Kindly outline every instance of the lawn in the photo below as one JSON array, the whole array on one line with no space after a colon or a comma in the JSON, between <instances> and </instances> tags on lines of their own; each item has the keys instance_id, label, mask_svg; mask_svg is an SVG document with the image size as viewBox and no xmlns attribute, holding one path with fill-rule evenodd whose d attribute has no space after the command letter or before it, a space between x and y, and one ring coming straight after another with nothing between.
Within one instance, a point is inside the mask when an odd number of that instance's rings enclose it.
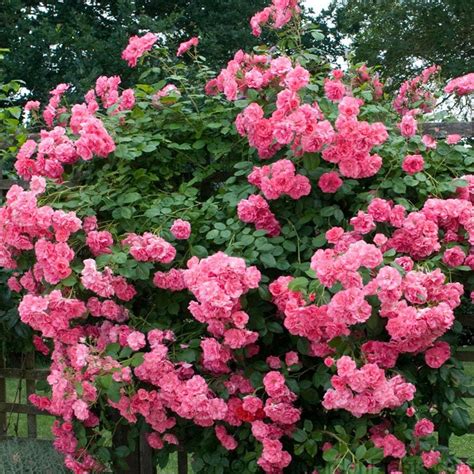
<instances>
[{"instance_id":1,"label":"lawn","mask_svg":"<svg viewBox=\"0 0 474 474\"><path fill-rule=\"evenodd\" d=\"M451 449L459 456L463 458L467 458L470 463L474 463L474 434L461 437L452 436L450 442ZM12 436L27 437L26 415L21 415L11 414L9 420L8 434ZM20 385L18 380L10 379L7 382L7 401L12 402L21 400L23 404L26 400L25 381ZM38 424L38 437L42 439L52 439L50 428L55 418L49 416L37 416ZM170 458L170 462L167 468L162 470L157 471L168 474L175 474L177 471L177 462L174 456ZM474 362L465 362L465 369L468 374L474 377ZM474 419L474 399L469 399L468 402L470 406L469 412L473 421ZM0 465L0 474L2 473Z\"/></svg>"}]
</instances>

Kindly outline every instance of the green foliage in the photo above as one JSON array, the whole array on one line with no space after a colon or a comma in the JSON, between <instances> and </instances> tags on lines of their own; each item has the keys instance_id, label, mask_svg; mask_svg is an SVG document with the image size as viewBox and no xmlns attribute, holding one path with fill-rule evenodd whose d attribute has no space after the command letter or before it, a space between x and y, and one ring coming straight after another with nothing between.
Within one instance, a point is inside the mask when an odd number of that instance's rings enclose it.
<instances>
[{"instance_id":1,"label":"green foliage","mask_svg":"<svg viewBox=\"0 0 474 474\"><path fill-rule=\"evenodd\" d=\"M473 10L470 2L455 0L413 1L389 0L382 3L351 0L347 1L333 0L329 8L320 15L317 20L333 33L335 46L340 46L340 38L345 36L351 39L351 48L355 61L366 62L371 66L382 65L381 72L385 78L391 78L393 87L397 87L405 80L418 74L423 68L433 64L442 66L441 74L446 79L466 74L474 69L471 27L473 22Z\"/></svg>"}]
</instances>

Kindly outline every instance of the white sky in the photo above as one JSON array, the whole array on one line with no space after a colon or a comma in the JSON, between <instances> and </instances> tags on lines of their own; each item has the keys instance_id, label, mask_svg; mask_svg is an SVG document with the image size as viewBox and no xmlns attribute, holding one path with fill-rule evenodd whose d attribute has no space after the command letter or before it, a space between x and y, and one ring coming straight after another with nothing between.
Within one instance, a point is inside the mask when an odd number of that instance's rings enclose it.
<instances>
[{"instance_id":1,"label":"white sky","mask_svg":"<svg viewBox=\"0 0 474 474\"><path fill-rule=\"evenodd\" d=\"M317 15L320 11L328 6L331 0L303 0L303 2L305 6L313 8L313 9Z\"/></svg>"}]
</instances>

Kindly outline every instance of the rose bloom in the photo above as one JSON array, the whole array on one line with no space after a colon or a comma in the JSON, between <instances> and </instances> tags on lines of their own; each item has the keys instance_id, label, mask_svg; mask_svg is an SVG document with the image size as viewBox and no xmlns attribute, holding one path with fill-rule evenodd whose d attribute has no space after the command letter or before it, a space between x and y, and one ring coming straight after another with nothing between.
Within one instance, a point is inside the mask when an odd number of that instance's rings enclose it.
<instances>
[{"instance_id":1,"label":"rose bloom","mask_svg":"<svg viewBox=\"0 0 474 474\"><path fill-rule=\"evenodd\" d=\"M423 452L422 455L421 455L424 467L429 468L433 467L439 463L441 457L441 453L438 451L433 450L428 452Z\"/></svg>"},{"instance_id":2,"label":"rose bloom","mask_svg":"<svg viewBox=\"0 0 474 474\"><path fill-rule=\"evenodd\" d=\"M328 193L334 193L340 188L343 183L337 172L329 172L322 174L318 182L318 185L323 192Z\"/></svg>"},{"instance_id":3,"label":"rose bloom","mask_svg":"<svg viewBox=\"0 0 474 474\"><path fill-rule=\"evenodd\" d=\"M401 122L399 126L402 136L406 137L410 137L415 135L417 130L417 121L410 115L404 115Z\"/></svg>"},{"instance_id":4,"label":"rose bloom","mask_svg":"<svg viewBox=\"0 0 474 474\"><path fill-rule=\"evenodd\" d=\"M451 356L451 352L449 344L443 341L437 341L434 346L428 349L425 353L425 360L428 366L432 368L436 369L442 366Z\"/></svg>"},{"instance_id":5,"label":"rose bloom","mask_svg":"<svg viewBox=\"0 0 474 474\"><path fill-rule=\"evenodd\" d=\"M175 238L182 240L186 240L190 237L191 233L191 224L187 221L180 219L176 219L173 223L170 229L171 232Z\"/></svg>"},{"instance_id":6,"label":"rose bloom","mask_svg":"<svg viewBox=\"0 0 474 474\"><path fill-rule=\"evenodd\" d=\"M192 46L196 46L200 43L198 37L194 37L189 40L180 44L176 54L177 57L181 56L189 50Z\"/></svg>"},{"instance_id":7,"label":"rose bloom","mask_svg":"<svg viewBox=\"0 0 474 474\"><path fill-rule=\"evenodd\" d=\"M425 418L421 418L415 425L414 429L414 433L416 437L424 437L429 435L433 433L434 429L434 424L429 420Z\"/></svg>"},{"instance_id":8,"label":"rose bloom","mask_svg":"<svg viewBox=\"0 0 474 474\"><path fill-rule=\"evenodd\" d=\"M428 135L423 135L422 137L422 141L426 148L436 149L437 145L437 143L435 139L432 136Z\"/></svg>"},{"instance_id":9,"label":"rose bloom","mask_svg":"<svg viewBox=\"0 0 474 474\"><path fill-rule=\"evenodd\" d=\"M462 265L464 261L466 256L463 250L460 247L456 246L446 250L443 255L443 262L448 266L452 267L456 267Z\"/></svg>"},{"instance_id":10,"label":"rose bloom","mask_svg":"<svg viewBox=\"0 0 474 474\"><path fill-rule=\"evenodd\" d=\"M457 134L451 134L447 136L446 141L447 144L452 145L457 144L461 139L462 138L461 135Z\"/></svg>"},{"instance_id":11,"label":"rose bloom","mask_svg":"<svg viewBox=\"0 0 474 474\"><path fill-rule=\"evenodd\" d=\"M404 159L402 165L403 170L410 175L412 175L423 170L424 166L424 161L422 155L407 155Z\"/></svg>"}]
</instances>

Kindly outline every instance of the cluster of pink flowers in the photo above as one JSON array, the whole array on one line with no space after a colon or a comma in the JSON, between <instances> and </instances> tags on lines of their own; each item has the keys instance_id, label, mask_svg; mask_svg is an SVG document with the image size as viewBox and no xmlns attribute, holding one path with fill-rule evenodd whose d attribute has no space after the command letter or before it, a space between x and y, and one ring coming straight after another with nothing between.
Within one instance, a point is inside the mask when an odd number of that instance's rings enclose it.
<instances>
[{"instance_id":1,"label":"cluster of pink flowers","mask_svg":"<svg viewBox=\"0 0 474 474\"><path fill-rule=\"evenodd\" d=\"M43 277L48 283L55 284L70 274L69 262L74 258L74 252L66 243L70 236L81 228L81 222L73 212L54 211L50 206L37 207L37 195L45 191L45 179L40 177L33 177L30 186L30 190L26 191L18 185L12 185L6 196L6 205L0 209L0 267L13 269L17 267L15 257L19 256L22 252L34 249L37 260L34 269L34 279L32 274L29 278L39 283ZM36 286L28 283L26 277L21 283L31 287Z\"/></svg>"},{"instance_id":2,"label":"cluster of pink flowers","mask_svg":"<svg viewBox=\"0 0 474 474\"><path fill-rule=\"evenodd\" d=\"M240 220L246 223L253 223L257 230L265 230L270 237L277 236L280 234L280 225L274 214L273 214L267 201L261 195L251 195L246 199L241 200L238 204L238 216Z\"/></svg>"},{"instance_id":3,"label":"cluster of pink flowers","mask_svg":"<svg viewBox=\"0 0 474 474\"><path fill-rule=\"evenodd\" d=\"M342 356L337 362L337 374L331 378L331 383L334 388L327 390L322 403L326 409L345 409L357 417L367 413L378 413L386 408L395 408L400 406L405 402L413 399L415 391L415 386L404 381L402 377L398 375L387 380L384 370L374 364L366 364L358 370L354 360L347 356Z\"/></svg>"},{"instance_id":4,"label":"cluster of pink flowers","mask_svg":"<svg viewBox=\"0 0 474 474\"><path fill-rule=\"evenodd\" d=\"M274 29L279 29L286 25L291 19L294 14L300 12L300 9L298 5L298 0L272 0L272 4L261 11L258 12L251 18L250 23L253 35L259 37L262 32L262 26L270 22L270 27Z\"/></svg>"},{"instance_id":5,"label":"cluster of pink flowers","mask_svg":"<svg viewBox=\"0 0 474 474\"><path fill-rule=\"evenodd\" d=\"M454 312L465 290L460 283L448 282L441 269L428 270L421 260L436 255L436 265L454 268L464 265L474 269L474 176L464 176L469 185L457 189L457 199L428 199L420 211L407 213L404 207L376 197L350 221L350 231L335 226L324 234L331 247L315 251L306 275L315 275L317 283L284 275L271 282L243 259L218 252L206 258L191 257L184 268L172 268L154 273L152 290L161 298L165 291L189 291L189 314L206 329L192 335L192 344L170 329L157 329L153 322L133 317L138 304L128 304L138 292L122 275L121 258L110 258L112 268L101 265L108 257L97 257L117 252L111 232L99 229L95 216L79 219L76 214L38 205L38 195L45 191L45 176L60 179L67 164L110 154L116 145L96 115L100 104L116 113L134 107L133 90L119 91L120 77L102 77L85 97L85 103L73 105L69 123L58 123L67 109L59 105L68 86L62 83L53 92L43 115L51 131L42 131L39 143L27 141L19 152L16 167L30 183L29 191L13 185L0 212L0 267L14 270L7 287L21 294L20 319L36 332L33 342L38 351L51 355L50 396L32 395L30 402L60 419L53 425L54 446L65 455L65 465L77 474L108 470L81 446L74 428L81 423L91 440L102 433L103 414L99 412L104 402L132 425L144 421L152 429L146 437L150 446L158 450L180 443L178 424L181 419L212 430L223 448L234 451L245 436L235 436L238 427L244 427L262 447L257 463L265 473L278 474L289 468L293 456L284 448L283 438L294 435L302 416L293 379L308 370L307 357L324 357L324 371L333 371L321 405L327 410L346 410L354 416L377 415L386 421L371 426L367 439L392 459L387 472L397 472L408 450L402 439L413 436L410 454L419 455L427 470L440 463L442 453L428 446L435 428L431 420L408 418L403 432L390 424L387 413L414 399L415 386L393 371L400 354L419 355L432 370L440 367L452 356L449 344L441 339L454 323ZM358 120L364 101L352 96L351 86L371 88L379 98L383 85L362 66L351 84L338 69L324 81L325 106L339 110L334 126L325 118L317 103L303 104L300 91L310 83L309 71L287 58L238 53L218 77L207 85L207 92L221 91L232 101L250 89L260 91L271 86L277 94L271 117L265 117L264 108L254 101L236 119L237 130L265 160L289 145L288 157L321 152L324 161L338 165L338 171L315 172L321 191L332 194L342 186L342 177L361 178L375 175L383 161L372 149L388 140L385 125ZM281 228L267 201L286 196L296 200L311 193L311 181L287 158L253 169L247 180L262 191L238 202L238 218L275 237ZM400 133L408 138L417 133L416 114L430 110L434 98L425 86L437 70L434 66L403 86L393 106L401 114ZM128 234L120 243L136 261L171 264L178 252L169 242L150 232ZM296 338L275 333L267 320L260 327L256 308L251 308L254 288L266 293L266 283L286 331L310 344L304 358L286 344ZM296 0L273 0L272 5L251 18L254 34L260 34L262 25L269 22L278 29L299 11ZM158 39L153 33L132 37L122 56L132 66ZM191 237L191 223L177 218L168 229L176 239L185 240ZM402 167L409 175L423 170L422 155L405 156ZM380 340L366 338L365 325L370 320L380 323ZM460 77L450 90L463 95L473 80ZM155 102L177 90L171 83L155 95ZM199 41L194 37L180 46L178 57ZM422 141L428 149L436 147L436 140L426 135ZM352 356L338 346L350 337ZM456 474L473 473L467 465L458 465ZM183 361L187 350L195 356L195 364ZM278 353L268 351L280 342L286 339ZM413 417L416 409L403 407L407 417ZM265 346L267 337L275 337L273 347ZM29 103L27 111L38 110L39 104ZM323 443L322 452L332 448L330 442ZM80 283L74 280L81 265ZM186 313L178 327L186 326ZM177 249L192 247L182 242ZM457 136L446 141L456 144Z\"/></svg>"},{"instance_id":6,"label":"cluster of pink flowers","mask_svg":"<svg viewBox=\"0 0 474 474\"><path fill-rule=\"evenodd\" d=\"M199 43L199 41L198 37L194 37L189 40L181 43L179 46L177 51L176 56L181 56L187 52L192 46L197 47Z\"/></svg>"},{"instance_id":7,"label":"cluster of pink flowers","mask_svg":"<svg viewBox=\"0 0 474 474\"><path fill-rule=\"evenodd\" d=\"M272 59L271 56L250 54L245 53L240 49L228 63L226 68L222 69L218 76L207 83L205 91L209 94L214 94L219 91L224 93L227 99L232 101L236 100L239 96L244 96L248 89L261 90L271 86L286 88L293 92L297 92L309 83L310 76L308 71L299 65L293 66L291 60L287 57L282 56Z\"/></svg>"},{"instance_id":8,"label":"cluster of pink flowers","mask_svg":"<svg viewBox=\"0 0 474 474\"><path fill-rule=\"evenodd\" d=\"M454 93L459 96L471 94L474 90L474 73L470 73L465 75L451 80L446 86L444 90L447 93Z\"/></svg>"},{"instance_id":9,"label":"cluster of pink flowers","mask_svg":"<svg viewBox=\"0 0 474 474\"><path fill-rule=\"evenodd\" d=\"M380 81L378 73L371 75L365 63L356 70L357 76L353 79L353 83L355 87L368 84L373 92L374 98L377 99L381 98L383 94L383 89L384 85Z\"/></svg>"},{"instance_id":10,"label":"cluster of pink flowers","mask_svg":"<svg viewBox=\"0 0 474 474\"><path fill-rule=\"evenodd\" d=\"M439 233L441 229L444 233L444 243L465 241L461 232L466 232L468 242L472 245L474 241L474 227L473 223L474 207L470 201L462 199L428 199L420 212L413 212L398 221L391 220L391 224L397 228L387 243L387 248L393 248L399 252L407 254L416 259L424 258L438 251L441 247L442 242Z\"/></svg>"},{"instance_id":11,"label":"cluster of pink flowers","mask_svg":"<svg viewBox=\"0 0 474 474\"><path fill-rule=\"evenodd\" d=\"M367 321L371 314L371 307L365 299L365 294L362 283L362 276L356 271L362 266L373 269L381 263L382 255L379 248L361 241L351 245L345 254L339 255L332 249L317 251L313 258L311 265L321 283L326 286L331 287L337 282L341 282L346 289L335 294L329 304L320 306L313 304L308 304L299 292L292 291L288 287L293 277L280 277L270 284L269 290L273 297L273 301L284 316L284 324L290 333L308 339L312 354L316 356L324 356L332 352L328 344L334 337L350 335L349 326Z\"/></svg>"},{"instance_id":12,"label":"cluster of pink flowers","mask_svg":"<svg viewBox=\"0 0 474 474\"><path fill-rule=\"evenodd\" d=\"M415 115L421 113L427 113L432 111L436 103L436 100L432 93L427 86L427 85L432 78L440 69L440 67L434 65L423 70L421 74L412 79L408 80L403 83L393 104L394 109L401 115L411 114Z\"/></svg>"},{"instance_id":13,"label":"cluster of pink flowers","mask_svg":"<svg viewBox=\"0 0 474 474\"><path fill-rule=\"evenodd\" d=\"M383 123L377 122L370 124L364 121L359 121L357 117L362 100L349 97L344 97L339 104L339 116L336 121L336 128L337 132L333 138L332 143L322 151L322 155L323 159L331 163L337 164L341 175L350 178L361 178L373 176L378 172L382 164L382 158L377 154L370 154L373 147L378 146L385 142L389 136Z\"/></svg>"},{"instance_id":14,"label":"cluster of pink flowers","mask_svg":"<svg viewBox=\"0 0 474 474\"><path fill-rule=\"evenodd\" d=\"M124 278L120 276L114 276L112 270L106 266L103 272L98 271L95 260L91 259L87 259L83 261L84 267L81 272L81 282L85 288L93 292L102 297L106 298L116 295L120 300L129 301L135 296L136 291L132 285L126 282Z\"/></svg>"},{"instance_id":15,"label":"cluster of pink flowers","mask_svg":"<svg viewBox=\"0 0 474 474\"><path fill-rule=\"evenodd\" d=\"M105 158L115 150L115 143L105 128L103 122L93 114L98 110L97 101L88 93L89 104L76 104L72 107L69 126L72 133L80 136L75 140L67 136L66 122L62 122L50 130L41 130L39 143L30 139L23 144L16 157L15 168L20 177L26 180L30 180L32 176L44 176L54 179L60 179L64 172L64 166L74 164L80 157L84 160L90 160L94 155ZM123 109L133 107L134 101L133 92L130 88L121 95L119 108ZM66 90L63 86L54 97L59 101L62 93ZM46 123L52 128L55 115ZM61 113L68 111L63 107Z\"/></svg>"},{"instance_id":16,"label":"cluster of pink flowers","mask_svg":"<svg viewBox=\"0 0 474 474\"><path fill-rule=\"evenodd\" d=\"M156 287L164 289L171 291L180 291L186 288L186 284L184 282L183 274L183 270L172 269L167 272L156 272L153 279L153 283Z\"/></svg>"},{"instance_id":17,"label":"cluster of pink flowers","mask_svg":"<svg viewBox=\"0 0 474 474\"><path fill-rule=\"evenodd\" d=\"M116 114L125 110L131 110L135 104L135 98L133 89L127 89L120 93L118 89L121 82L120 76L113 76L109 77L105 76L101 76L97 79L95 89L91 89L85 96L88 111L95 112L98 108L96 97L100 98L102 105L105 109L115 106L112 114Z\"/></svg>"},{"instance_id":18,"label":"cluster of pink flowers","mask_svg":"<svg viewBox=\"0 0 474 474\"><path fill-rule=\"evenodd\" d=\"M287 195L293 199L298 199L309 194L311 190L311 186L309 180L306 176L295 174L295 166L290 160L282 159L272 164L261 167L254 167L252 172L248 177L248 181L262 191L267 200L277 199L282 195Z\"/></svg>"},{"instance_id":19,"label":"cluster of pink flowers","mask_svg":"<svg viewBox=\"0 0 474 474\"><path fill-rule=\"evenodd\" d=\"M275 153L286 145L290 145L295 155L299 156L306 152L310 153L321 151L324 145L331 143L334 137L334 131L329 121L323 120L324 116L316 103L312 105L308 104L302 104L297 92L289 89L283 89L277 96L276 104L277 108L270 118L265 118L263 109L256 103L250 104L236 119L236 126L240 135L247 137L251 146L257 149L260 158L264 159L271 158Z\"/></svg>"},{"instance_id":20,"label":"cluster of pink flowers","mask_svg":"<svg viewBox=\"0 0 474 474\"><path fill-rule=\"evenodd\" d=\"M126 60L131 68L137 66L137 60L146 52L152 49L158 38L154 33L148 33L143 36L134 36L130 37L128 45L122 53L122 59Z\"/></svg>"},{"instance_id":21,"label":"cluster of pink flowers","mask_svg":"<svg viewBox=\"0 0 474 474\"><path fill-rule=\"evenodd\" d=\"M67 339L70 320L79 318L85 314L86 310L85 304L80 300L64 298L59 290L55 290L44 296L25 295L19 305L19 313L22 321L30 326L35 330L40 331L44 337L62 339L63 336Z\"/></svg>"},{"instance_id":22,"label":"cluster of pink flowers","mask_svg":"<svg viewBox=\"0 0 474 474\"><path fill-rule=\"evenodd\" d=\"M390 457L398 459L403 459L406 455L406 445L394 435L389 432L390 425L387 421L370 428L370 438L376 447L383 449L384 455L386 457ZM391 470L389 467L389 471L393 474L398 471ZM398 463L397 468L398 470Z\"/></svg>"},{"instance_id":23,"label":"cluster of pink flowers","mask_svg":"<svg viewBox=\"0 0 474 474\"><path fill-rule=\"evenodd\" d=\"M49 92L51 96L47 106L45 108L42 115L45 122L49 128L53 128L53 123L55 119L60 118L61 114L66 113L66 108L60 106L61 99L65 92L70 88L69 84L62 83L57 85L56 88Z\"/></svg>"},{"instance_id":24,"label":"cluster of pink flowers","mask_svg":"<svg viewBox=\"0 0 474 474\"><path fill-rule=\"evenodd\" d=\"M200 260L195 256L188 261L187 268L183 273L184 281L188 290L193 294L197 301L191 301L189 305L190 312L198 321L207 325L207 329L214 337L223 337L227 346L233 349L241 348L254 342L259 335L244 328L248 320L248 316L240 307L240 298L252 288L257 288L261 277L260 273L256 267L246 267L244 259L228 256L220 251L210 257Z\"/></svg>"},{"instance_id":25,"label":"cluster of pink flowers","mask_svg":"<svg viewBox=\"0 0 474 474\"><path fill-rule=\"evenodd\" d=\"M176 249L169 243L162 238L146 231L142 236L132 233L122 240L122 244L130 246L129 252L137 261L152 262L157 262L166 264L172 262L176 255Z\"/></svg>"}]
</instances>

